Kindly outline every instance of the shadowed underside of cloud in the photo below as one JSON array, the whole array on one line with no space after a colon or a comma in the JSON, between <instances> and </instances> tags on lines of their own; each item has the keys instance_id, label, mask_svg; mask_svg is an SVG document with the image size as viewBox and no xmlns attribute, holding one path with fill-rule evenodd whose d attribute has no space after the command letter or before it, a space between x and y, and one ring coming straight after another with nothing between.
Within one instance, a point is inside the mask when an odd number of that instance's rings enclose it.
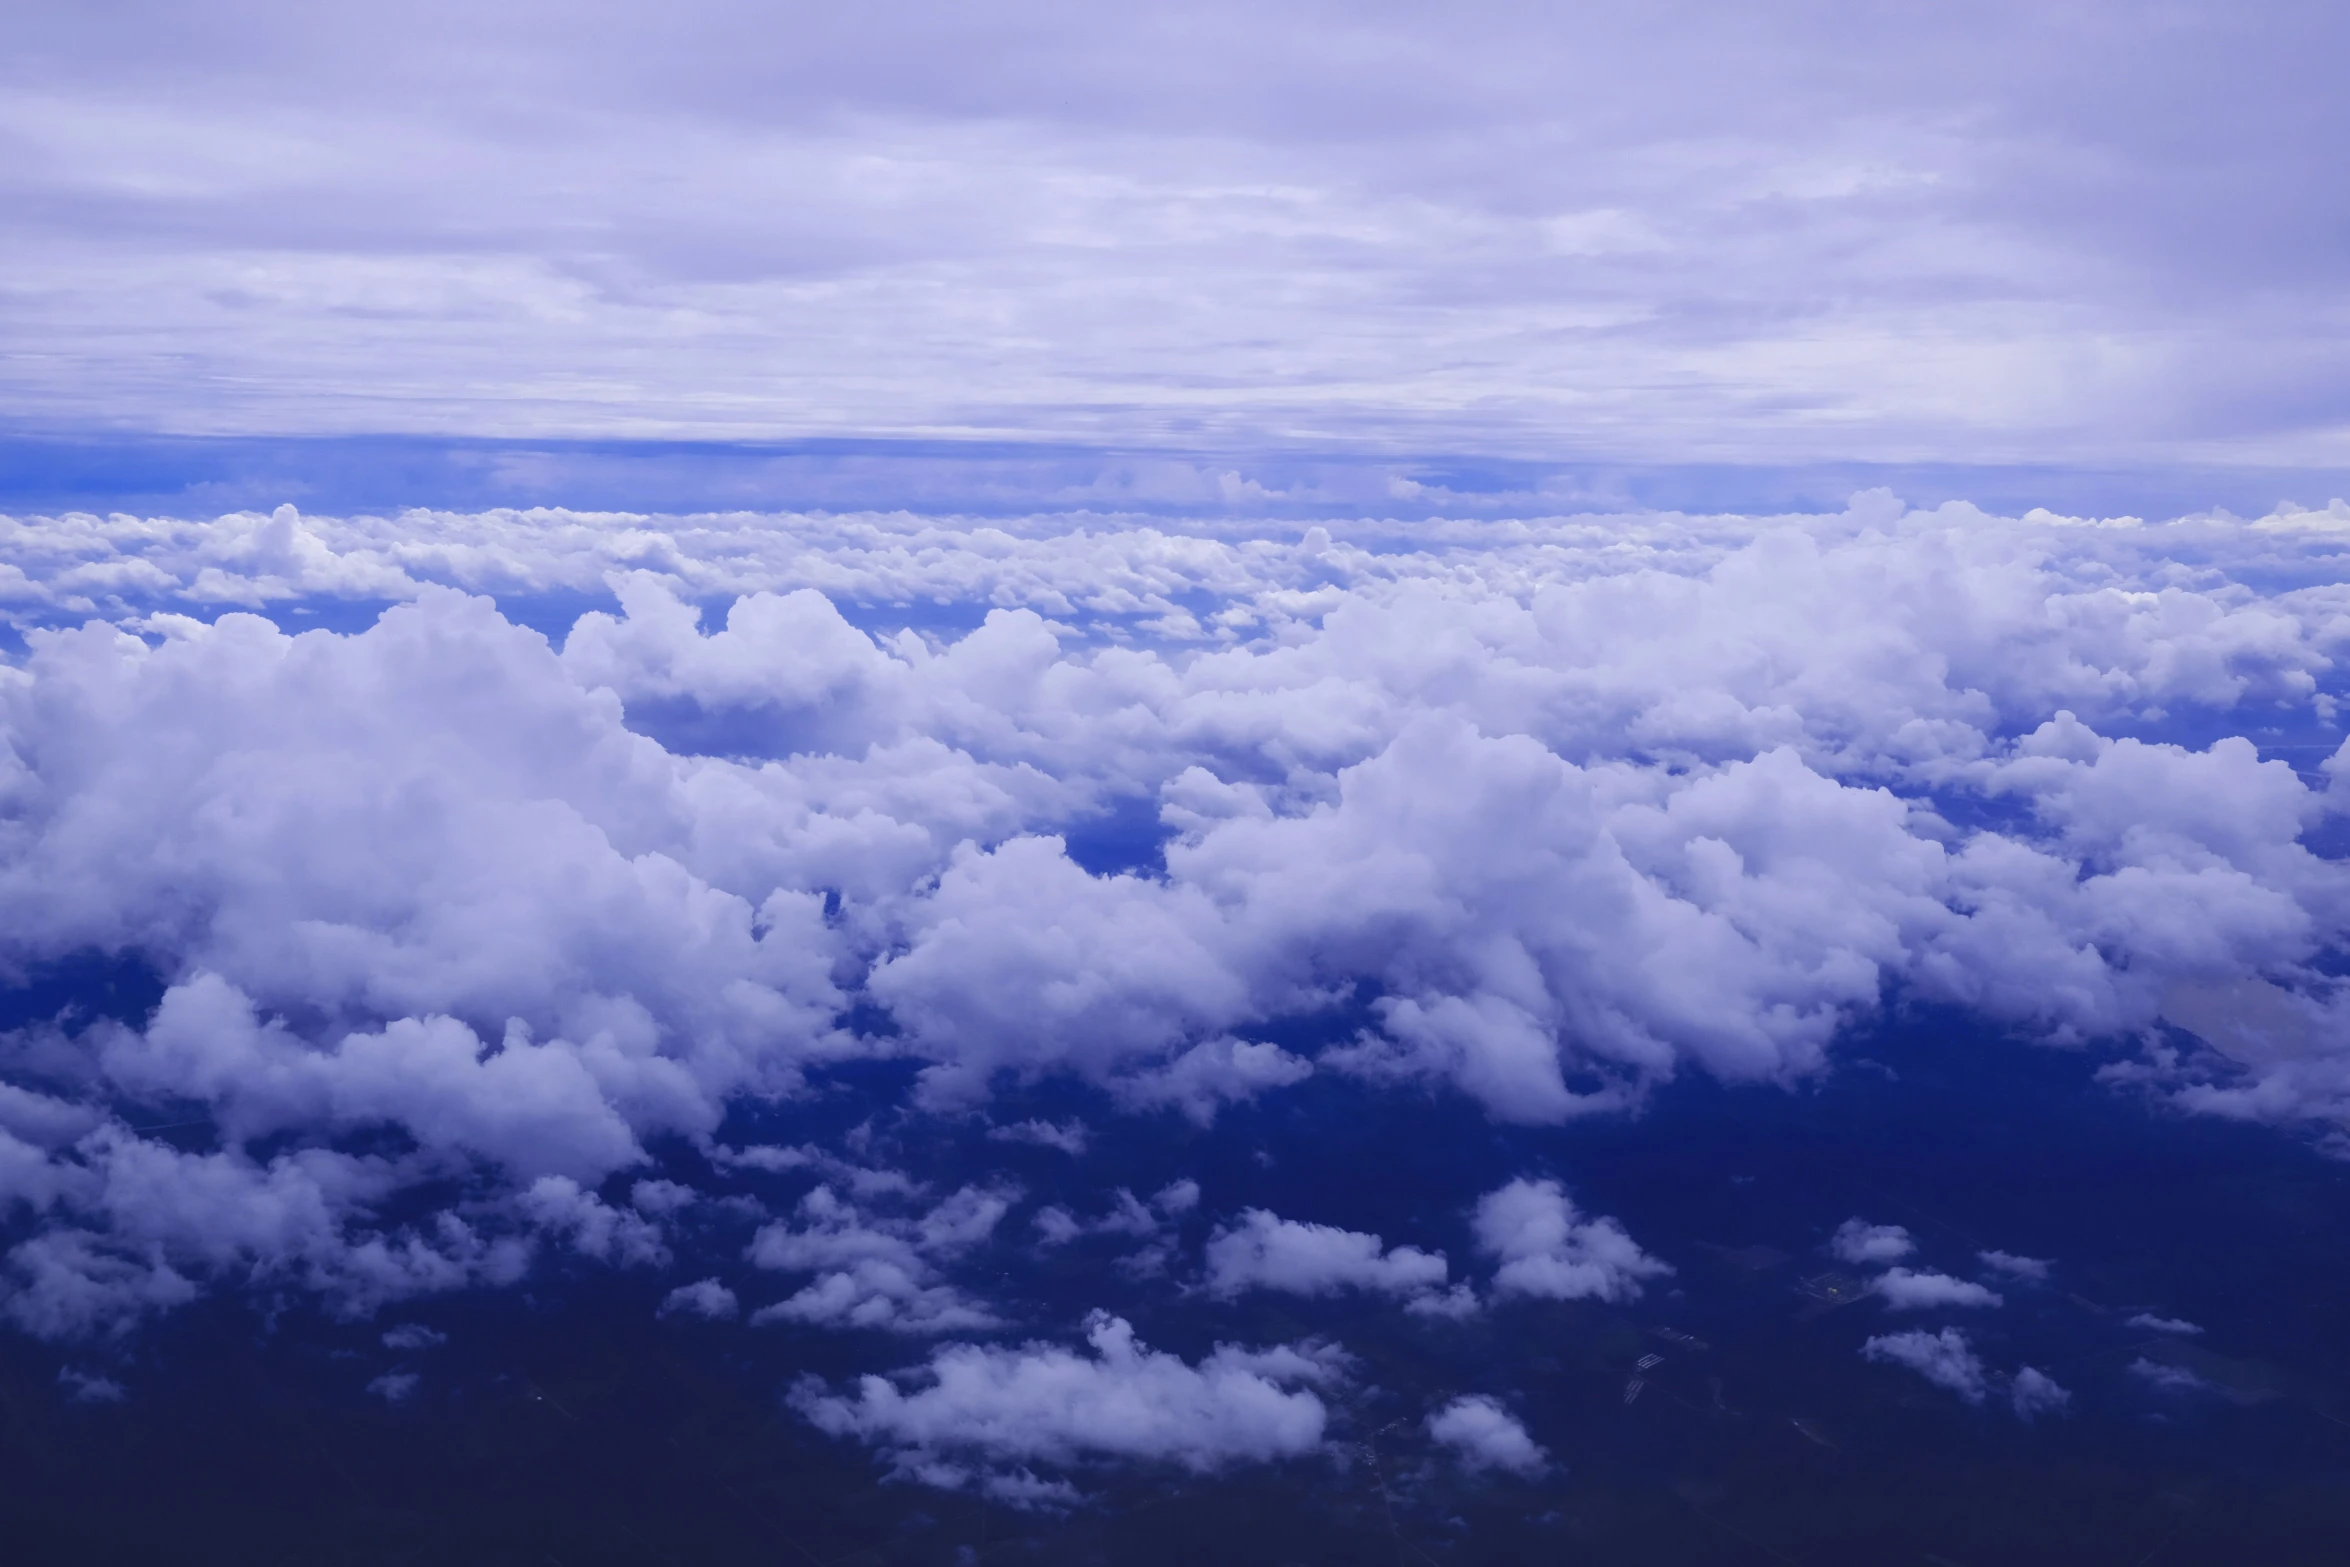
<instances>
[{"instance_id":1,"label":"shadowed underside of cloud","mask_svg":"<svg viewBox=\"0 0 2350 1567\"><path fill-rule=\"evenodd\" d=\"M1876 494L1836 517L1585 519L1181 531L1087 516L978 527L925 518L231 517L209 525L79 517L8 521L11 599L28 648L0 677L0 959L22 974L94 951L136 959L166 987L150 1015L39 1021L4 1038L0 1157L14 1320L59 1335L130 1321L228 1279L319 1294L344 1309L520 1276L549 1248L619 1266L665 1268L693 1199L660 1150L794 1164L825 1183L760 1230L751 1259L796 1281L752 1318L949 1333L1001 1321L954 1274L1019 1197L1007 1181L918 1194L817 1151L721 1149L729 1109L801 1094L812 1072L883 1057L917 1067L914 1112L971 1113L1007 1082L1078 1077L1133 1113L1197 1119L1321 1073L1460 1094L1510 1122L1628 1113L1679 1073L1783 1085L1830 1068L1839 1033L1899 991L2054 1041L2144 1038L2128 1077L2208 1113L2339 1128L2350 1115L2338 966L2350 884L2312 845L2339 807L2335 665L2350 622L2338 567L2344 511L2114 526L1904 509ZM1499 1295L1624 1299L1666 1269L1553 1183L1526 1179L1486 1199L1475 1225ZM1217 1289L1351 1290L1465 1311L1439 1253L1255 1212L1228 1225L1207 1261ZM606 590L552 642L488 597ZM295 611L392 602L365 630L293 635L236 603ZM1152 827L1121 869L1071 857L1087 824L1122 811ZM1035 1218L1049 1240L1161 1225L1131 1197L1105 1221ZM874 605L968 605L957 628L875 630ZM1894 1304L1965 1303L1981 1285L1904 1273ZM1839 1254L1889 1263L1907 1236L1856 1221ZM1083 1127L1031 1121L1002 1136L1082 1156ZM1270 1037L1284 1019L1353 1019L1314 1051ZM201 1151L131 1130L177 1119L210 1129ZM2292 735L2289 766L2239 734Z\"/></svg>"}]
</instances>

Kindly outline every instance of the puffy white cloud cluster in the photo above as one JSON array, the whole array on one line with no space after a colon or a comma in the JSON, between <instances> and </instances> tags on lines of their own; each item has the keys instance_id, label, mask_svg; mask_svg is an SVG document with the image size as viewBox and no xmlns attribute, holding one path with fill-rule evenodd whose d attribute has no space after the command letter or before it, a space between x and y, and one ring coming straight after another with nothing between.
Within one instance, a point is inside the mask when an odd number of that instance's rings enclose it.
<instances>
[{"instance_id":1,"label":"puffy white cloud cluster","mask_svg":"<svg viewBox=\"0 0 2350 1567\"><path fill-rule=\"evenodd\" d=\"M1461 1464L1470 1469L1496 1469L1531 1477L1548 1467L1549 1454L1532 1439L1521 1422L1492 1397L1466 1394L1431 1414L1425 1424L1430 1437L1453 1454Z\"/></svg>"},{"instance_id":2,"label":"puffy white cloud cluster","mask_svg":"<svg viewBox=\"0 0 2350 1567\"><path fill-rule=\"evenodd\" d=\"M1480 1199L1473 1218L1480 1249L1498 1261L1493 1283L1496 1294L1555 1299L1629 1300L1640 1294L1646 1281L1672 1273L1670 1266L1644 1253L1616 1220L1606 1217L1583 1218L1557 1181L1518 1179Z\"/></svg>"},{"instance_id":3,"label":"puffy white cloud cluster","mask_svg":"<svg viewBox=\"0 0 2350 1567\"><path fill-rule=\"evenodd\" d=\"M1868 1360L1904 1366L1970 1404L1981 1404L1989 1387L1987 1370L1964 1333L1953 1327L1937 1331L1913 1330L1870 1337L1861 1351Z\"/></svg>"},{"instance_id":4,"label":"puffy white cloud cluster","mask_svg":"<svg viewBox=\"0 0 2350 1567\"><path fill-rule=\"evenodd\" d=\"M1080 516L979 527L926 518L624 518L555 513L385 519L16 520L7 535L28 651L0 672L0 967L24 975L93 951L148 964L169 987L150 1018L43 1022L0 1039L0 1172L12 1319L44 1333L82 1331L184 1301L215 1277L323 1292L346 1309L521 1274L537 1246L654 1265L676 1220L657 1150L712 1140L731 1105L792 1094L829 1063L889 1055L921 1066L919 1106L947 1114L983 1104L1003 1077L1083 1076L1130 1110L1195 1116L1329 1072L1461 1092L1501 1118L1540 1123L1629 1107L1678 1072L1778 1083L1826 1068L1838 1032L1900 991L2056 1039L2160 1033L2136 1075L2196 1109L2271 1120L2350 1121L2349 1000L2326 964L2350 920L2350 880L2303 841L2349 798L2329 683L2350 628L2336 512L2142 526L1912 512L1879 493L1830 518L1631 518L1183 531ZM947 1277L956 1247L826 1172L827 1196L763 1235L757 1260L811 1277L772 1313L934 1332L990 1318ZM1608 1220L1583 1220L1555 1187L1517 1182L1478 1211L1500 1292L1622 1298L1664 1270ZM473 594L602 591L618 596L552 642ZM331 608L337 597L402 601L362 632L291 634L222 603ZM993 607L972 630L866 632L842 611L922 601ZM1105 820L1143 823L1119 871L1076 851ZM2228 731L2282 727L2304 737L2300 772ZM1275 1024L1349 1017L1339 1042L1309 1053ZM424 1218L380 1217L427 1186L465 1194ZM1383 1278L1419 1264L1382 1246L1356 1262ZM1066 1123L1002 1129L1080 1153ZM200 1151L133 1130L190 1122Z\"/></svg>"},{"instance_id":5,"label":"puffy white cloud cluster","mask_svg":"<svg viewBox=\"0 0 2350 1567\"><path fill-rule=\"evenodd\" d=\"M1399 1297L1413 1310L1436 1315L1458 1315L1475 1309L1475 1295L1464 1286L1448 1286L1448 1263L1443 1254L1405 1245L1388 1247L1378 1235L1286 1219L1262 1209L1249 1209L1233 1224L1219 1228L1205 1246L1207 1288L1213 1293L1230 1297L1255 1288L1316 1297L1356 1290Z\"/></svg>"},{"instance_id":6,"label":"puffy white cloud cluster","mask_svg":"<svg viewBox=\"0 0 2350 1567\"><path fill-rule=\"evenodd\" d=\"M940 1268L987 1241L1010 1206L1011 1194L966 1185L920 1213L889 1217L838 1195L830 1185L820 1185L801 1200L792 1221L772 1223L759 1231L749 1248L749 1260L761 1268L817 1275L796 1294L752 1314L753 1323L787 1321L925 1334L995 1327L999 1319L942 1278Z\"/></svg>"},{"instance_id":7,"label":"puffy white cloud cluster","mask_svg":"<svg viewBox=\"0 0 2350 1567\"><path fill-rule=\"evenodd\" d=\"M1254 1350L1222 1345L1195 1364L1143 1345L1123 1319L1096 1312L1085 1329L1090 1354L1038 1342L1012 1348L957 1344L941 1347L918 1373L898 1380L866 1375L848 1396L810 1380L794 1391L793 1406L823 1431L868 1442L892 1456L902 1471L934 1485L980 1484L1007 1500L1053 1502L1069 1496L1064 1483L1036 1479L1031 1466L1069 1467L1111 1459L1166 1463L1205 1473L1242 1460L1259 1462L1310 1455L1322 1444L1329 1410L1314 1390L1343 1377L1344 1359L1314 1344Z\"/></svg>"},{"instance_id":8,"label":"puffy white cloud cluster","mask_svg":"<svg viewBox=\"0 0 2350 1567\"><path fill-rule=\"evenodd\" d=\"M1840 1260L1853 1265L1865 1266L1891 1262L1907 1256L1915 1249L1914 1241L1904 1226L1871 1224L1855 1216L1841 1224L1829 1242L1829 1251Z\"/></svg>"}]
</instances>

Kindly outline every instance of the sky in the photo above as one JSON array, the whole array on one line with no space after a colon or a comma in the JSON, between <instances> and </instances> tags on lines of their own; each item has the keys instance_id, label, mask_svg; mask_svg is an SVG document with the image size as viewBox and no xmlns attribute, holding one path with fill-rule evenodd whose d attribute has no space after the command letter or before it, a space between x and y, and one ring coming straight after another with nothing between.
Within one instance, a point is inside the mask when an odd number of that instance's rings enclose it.
<instances>
[{"instance_id":1,"label":"sky","mask_svg":"<svg viewBox=\"0 0 2350 1567\"><path fill-rule=\"evenodd\" d=\"M0 28L0 1338L0 1537L76 1561L217 1541L222 1560L613 1562L798 1551L823 1562L1590 1561L2329 1562L2350 1522L2338 1302L2350 1287L2350 521L2337 10L2174 6L339 6L21 7Z\"/></svg>"},{"instance_id":2,"label":"sky","mask_svg":"<svg viewBox=\"0 0 2350 1567\"><path fill-rule=\"evenodd\" d=\"M2347 24L2327 4L1601 6L1185 5L293 5L19 7L6 24L0 196L12 216L0 291L0 416L18 437L144 434L774 442L821 437L1074 444L1086 448L1684 465L1864 463L2297 473L2306 505L2345 461L2344 206L2333 153L2350 135L2334 80Z\"/></svg>"}]
</instances>

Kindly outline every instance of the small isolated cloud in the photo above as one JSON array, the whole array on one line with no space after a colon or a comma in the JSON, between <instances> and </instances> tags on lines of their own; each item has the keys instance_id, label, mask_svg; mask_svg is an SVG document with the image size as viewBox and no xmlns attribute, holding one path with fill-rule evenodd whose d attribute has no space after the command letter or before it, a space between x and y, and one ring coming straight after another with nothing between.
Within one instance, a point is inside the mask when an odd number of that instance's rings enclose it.
<instances>
[{"instance_id":1,"label":"small isolated cloud","mask_svg":"<svg viewBox=\"0 0 2350 1567\"><path fill-rule=\"evenodd\" d=\"M1915 1247L1909 1232L1904 1226L1871 1224L1855 1216L1840 1225L1829 1242L1830 1253L1842 1261L1857 1266L1873 1266L1896 1261L1911 1254Z\"/></svg>"},{"instance_id":2,"label":"small isolated cloud","mask_svg":"<svg viewBox=\"0 0 2350 1567\"><path fill-rule=\"evenodd\" d=\"M1074 1118L1059 1124L1033 1118L1018 1122L994 1127L986 1134L993 1141L1027 1144L1059 1150L1073 1157L1082 1157L1089 1144L1090 1134L1085 1124Z\"/></svg>"},{"instance_id":3,"label":"small isolated cloud","mask_svg":"<svg viewBox=\"0 0 2350 1567\"><path fill-rule=\"evenodd\" d=\"M386 1347L396 1351L413 1352L433 1348L448 1342L446 1334L423 1324L409 1323L396 1326L383 1333L381 1341Z\"/></svg>"},{"instance_id":4,"label":"small isolated cloud","mask_svg":"<svg viewBox=\"0 0 2350 1567\"><path fill-rule=\"evenodd\" d=\"M2206 1379L2183 1367L2173 1366L2139 1356L2126 1367L2127 1371L2158 1391L2169 1393L2184 1393L2210 1390L2212 1385Z\"/></svg>"},{"instance_id":5,"label":"small isolated cloud","mask_svg":"<svg viewBox=\"0 0 2350 1567\"><path fill-rule=\"evenodd\" d=\"M1236 1224L1217 1230L1205 1248L1209 1292L1228 1298L1255 1288L1316 1297L1354 1290L1408 1297L1443 1293L1449 1278L1445 1256L1408 1246L1387 1247L1380 1236L1330 1226L1285 1219L1263 1209L1248 1209Z\"/></svg>"},{"instance_id":6,"label":"small isolated cloud","mask_svg":"<svg viewBox=\"0 0 2350 1567\"><path fill-rule=\"evenodd\" d=\"M121 1383L107 1376L67 1367L61 1368L58 1377L58 1385L71 1402L87 1404L121 1403L127 1399L127 1390Z\"/></svg>"},{"instance_id":7,"label":"small isolated cloud","mask_svg":"<svg viewBox=\"0 0 2350 1567\"><path fill-rule=\"evenodd\" d=\"M739 1303L733 1291L714 1278L706 1278L677 1288L667 1295L658 1309L659 1316L687 1315L710 1320L732 1319L739 1313Z\"/></svg>"},{"instance_id":8,"label":"small isolated cloud","mask_svg":"<svg viewBox=\"0 0 2350 1567\"><path fill-rule=\"evenodd\" d=\"M1494 1280L1495 1292L1555 1299L1597 1299L1614 1302L1638 1297L1646 1280L1671 1274L1671 1266L1643 1252L1618 1222L1609 1217L1582 1218L1557 1181L1520 1178L1479 1200L1472 1220L1481 1251L1499 1261Z\"/></svg>"},{"instance_id":9,"label":"small isolated cloud","mask_svg":"<svg viewBox=\"0 0 2350 1567\"><path fill-rule=\"evenodd\" d=\"M1313 1388L1337 1381L1342 1361L1333 1350L1310 1344L1253 1351L1222 1345L1195 1364L1140 1344L1126 1320L1096 1311L1086 1322L1087 1353L1038 1342L1009 1349L960 1343L939 1348L923 1368L896 1377L864 1376L850 1396L835 1394L816 1378L803 1381L791 1394L791 1406L828 1434L863 1441L890 1456L901 1475L950 1488L979 1484L1007 1500L1017 1500L1020 1486L1037 1486L1033 1466L1069 1467L1111 1461L1164 1463L1203 1473L1245 1462L1265 1462L1309 1454L1321 1446L1329 1412ZM1043 1481L1042 1499L1063 1501L1066 1489Z\"/></svg>"},{"instance_id":10,"label":"small isolated cloud","mask_svg":"<svg viewBox=\"0 0 2350 1567\"><path fill-rule=\"evenodd\" d=\"M1948 1327L1938 1332L1915 1330L1871 1337L1860 1351L1869 1360L1907 1367L1970 1404L1981 1404L1988 1386L1986 1369L1962 1331Z\"/></svg>"},{"instance_id":11,"label":"small isolated cloud","mask_svg":"<svg viewBox=\"0 0 2350 1567\"><path fill-rule=\"evenodd\" d=\"M2199 1335L2204 1331L2198 1324L2184 1319L2167 1317L2149 1313L2139 1313L2127 1319L2126 1325L2158 1333L2187 1336Z\"/></svg>"},{"instance_id":12,"label":"small isolated cloud","mask_svg":"<svg viewBox=\"0 0 2350 1567\"><path fill-rule=\"evenodd\" d=\"M1893 1310L1913 1310L1952 1307L1975 1308L1997 1307L2004 1303L2004 1297L1980 1284L1933 1271L1916 1271L1896 1266L1872 1281L1871 1287Z\"/></svg>"},{"instance_id":13,"label":"small isolated cloud","mask_svg":"<svg viewBox=\"0 0 2350 1567\"><path fill-rule=\"evenodd\" d=\"M2016 1373L2010 1391L2012 1409L2019 1419L2029 1422L2045 1416L2068 1413L2073 1403L2072 1394L2036 1368L2025 1366Z\"/></svg>"},{"instance_id":14,"label":"small isolated cloud","mask_svg":"<svg viewBox=\"0 0 2350 1567\"><path fill-rule=\"evenodd\" d=\"M390 1372L377 1377L367 1384L367 1391L395 1405L406 1402L413 1396L420 1382L419 1374L412 1372Z\"/></svg>"},{"instance_id":15,"label":"small isolated cloud","mask_svg":"<svg viewBox=\"0 0 2350 1567\"><path fill-rule=\"evenodd\" d=\"M2027 1257L1998 1250L1985 1250L1978 1253L1978 1258L1986 1267L2016 1279L2044 1283L2050 1276L2053 1264L2050 1260Z\"/></svg>"},{"instance_id":16,"label":"small isolated cloud","mask_svg":"<svg viewBox=\"0 0 2350 1567\"><path fill-rule=\"evenodd\" d=\"M1451 1451L1464 1468L1497 1469L1530 1477L1547 1467L1550 1455L1530 1437L1524 1426L1495 1399L1481 1395L1468 1395L1456 1399L1428 1417L1426 1427L1431 1438Z\"/></svg>"}]
</instances>

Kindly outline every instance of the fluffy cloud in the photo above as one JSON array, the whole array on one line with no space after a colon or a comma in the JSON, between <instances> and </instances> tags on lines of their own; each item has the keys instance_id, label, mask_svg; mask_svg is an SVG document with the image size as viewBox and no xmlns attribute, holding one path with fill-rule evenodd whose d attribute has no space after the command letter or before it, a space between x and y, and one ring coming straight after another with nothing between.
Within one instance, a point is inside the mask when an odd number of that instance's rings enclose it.
<instances>
[{"instance_id":1,"label":"fluffy cloud","mask_svg":"<svg viewBox=\"0 0 2350 1567\"><path fill-rule=\"evenodd\" d=\"M839 1197L829 1185L818 1187L799 1202L794 1221L762 1227L750 1245L748 1259L761 1268L818 1275L796 1294L753 1313L753 1324L787 1320L822 1326L878 1329L911 1334L932 1334L996 1327L996 1317L939 1277L938 1264L958 1258L986 1241L1011 1204L1006 1193L966 1186L919 1214L880 1215Z\"/></svg>"},{"instance_id":2,"label":"fluffy cloud","mask_svg":"<svg viewBox=\"0 0 2350 1567\"><path fill-rule=\"evenodd\" d=\"M713 1277L677 1287L666 1296L658 1309L660 1316L684 1315L713 1320L731 1319L739 1313L739 1301L733 1292Z\"/></svg>"},{"instance_id":3,"label":"fluffy cloud","mask_svg":"<svg viewBox=\"0 0 2350 1567\"><path fill-rule=\"evenodd\" d=\"M1331 523L1312 532L1035 517L981 530L924 517L238 516L207 524L93 518L11 521L28 649L0 674L0 965L21 974L96 951L151 969L164 996L150 1016L40 1023L0 1040L0 1176L12 1318L47 1333L105 1329L230 1278L320 1290L344 1310L521 1274L535 1248L651 1264L675 1227L661 1149L697 1145L725 1170L810 1170L856 1215L802 1213L761 1254L812 1278L770 1313L941 1329L983 1317L884 1191L824 1149L724 1149L711 1140L733 1106L795 1094L828 1064L886 1054L920 1068L919 1107L960 1114L1014 1080L1082 1076L1131 1114L1217 1115L1325 1071L1464 1094L1498 1118L1543 1123L1626 1110L1679 1073L1784 1083L1814 1072L1893 989L2051 1039L2146 1038L2125 1076L2205 1113L2350 1127L2334 953L2350 923L2350 881L2302 838L2350 801L2350 762L2295 770L2224 731L2257 715L2326 735L2350 621L2332 512L2110 526L1906 509L1879 493L1834 516ZM1622 1297L1662 1270L1615 1227L1517 1185L1479 1211L1501 1290ZM293 634L221 603L314 607L341 597L400 601L364 632ZM616 594L553 645L478 594L602 592ZM843 608L925 600L991 607L962 634L862 631ZM129 1130L186 1114L218 1139L195 1155ZM1090 873L1086 834L1108 821L1134 828L1115 871ZM1882 1265L1904 1232L1860 1224L1838 1254ZM1074 1151L1077 1123L1029 1120L998 1130ZM1344 1036L1309 1049L1284 1024L1336 1015ZM403 1195L461 1188L465 1200L418 1218Z\"/></svg>"},{"instance_id":4,"label":"fluffy cloud","mask_svg":"<svg viewBox=\"0 0 2350 1567\"><path fill-rule=\"evenodd\" d=\"M1828 1248L1838 1259L1854 1265L1867 1266L1891 1262L1907 1256L1914 1250L1914 1243L1906 1228L1898 1225L1874 1225L1856 1217L1843 1222L1831 1238Z\"/></svg>"},{"instance_id":5,"label":"fluffy cloud","mask_svg":"<svg viewBox=\"0 0 2350 1567\"><path fill-rule=\"evenodd\" d=\"M1952 1307L1994 1307L2003 1304L2003 1297L1981 1284L1936 1272L1895 1267L1876 1277L1869 1286L1893 1310L1913 1310Z\"/></svg>"},{"instance_id":6,"label":"fluffy cloud","mask_svg":"<svg viewBox=\"0 0 2350 1567\"><path fill-rule=\"evenodd\" d=\"M1468 1395L1455 1399L1429 1416L1425 1425L1431 1438L1452 1452L1464 1466L1473 1469L1498 1469L1530 1477L1548 1467L1548 1453L1534 1442L1521 1423L1494 1399L1481 1395Z\"/></svg>"},{"instance_id":7,"label":"fluffy cloud","mask_svg":"<svg viewBox=\"0 0 2350 1567\"><path fill-rule=\"evenodd\" d=\"M1523 1295L1552 1299L1628 1300L1640 1294L1645 1281L1672 1273L1670 1266L1644 1253L1616 1221L1606 1217L1583 1218L1557 1181L1518 1179L1480 1199L1473 1218L1480 1250L1497 1261L1493 1287L1498 1295Z\"/></svg>"},{"instance_id":8,"label":"fluffy cloud","mask_svg":"<svg viewBox=\"0 0 2350 1567\"><path fill-rule=\"evenodd\" d=\"M2033 1282L2044 1282L2049 1278L2053 1264L2048 1260L2021 1256L1998 1250L1985 1250L1978 1253L1978 1258L1985 1266L2012 1278Z\"/></svg>"},{"instance_id":9,"label":"fluffy cloud","mask_svg":"<svg viewBox=\"0 0 2350 1567\"><path fill-rule=\"evenodd\" d=\"M2138 1313L2127 1319L2127 1325L2159 1333L2181 1335L2199 1335L2203 1330L2199 1325L2185 1319L2166 1317L2150 1313Z\"/></svg>"},{"instance_id":10,"label":"fluffy cloud","mask_svg":"<svg viewBox=\"0 0 2350 1567\"><path fill-rule=\"evenodd\" d=\"M2017 1417L2028 1422L2046 1415L2067 1413L2073 1403L2072 1394L2038 1369L2026 1366L2016 1373L2010 1388L2011 1406Z\"/></svg>"},{"instance_id":11,"label":"fluffy cloud","mask_svg":"<svg viewBox=\"0 0 2350 1567\"><path fill-rule=\"evenodd\" d=\"M1473 1308L1473 1298L1447 1288L1448 1265L1443 1255L1408 1246L1387 1247L1380 1236L1282 1218L1263 1209L1249 1209L1233 1224L1219 1228L1205 1247L1206 1281L1210 1292L1230 1297L1255 1288L1312 1296L1359 1290L1402 1297L1416 1309L1447 1313Z\"/></svg>"},{"instance_id":12,"label":"fluffy cloud","mask_svg":"<svg viewBox=\"0 0 2350 1567\"><path fill-rule=\"evenodd\" d=\"M1319 1449L1329 1414L1313 1387L1332 1383L1341 1373L1332 1351L1313 1345L1252 1351L1222 1345L1195 1365L1141 1344L1126 1321L1097 1312L1086 1325L1089 1354L1040 1343L1006 1349L956 1343L938 1350L922 1370L897 1380L868 1375L847 1397L807 1382L794 1391L792 1405L821 1430L882 1448L905 1473L933 1484L961 1485L994 1473L1022 1474L1033 1464L1066 1467L1104 1458L1169 1463L1196 1471L1302 1456Z\"/></svg>"},{"instance_id":13,"label":"fluffy cloud","mask_svg":"<svg viewBox=\"0 0 2350 1567\"><path fill-rule=\"evenodd\" d=\"M1862 1355L1869 1360L1904 1366L1973 1405L1982 1403L1988 1387L1987 1371L1963 1332L1949 1327L1936 1332L1916 1330L1871 1337L1863 1346Z\"/></svg>"}]
</instances>

